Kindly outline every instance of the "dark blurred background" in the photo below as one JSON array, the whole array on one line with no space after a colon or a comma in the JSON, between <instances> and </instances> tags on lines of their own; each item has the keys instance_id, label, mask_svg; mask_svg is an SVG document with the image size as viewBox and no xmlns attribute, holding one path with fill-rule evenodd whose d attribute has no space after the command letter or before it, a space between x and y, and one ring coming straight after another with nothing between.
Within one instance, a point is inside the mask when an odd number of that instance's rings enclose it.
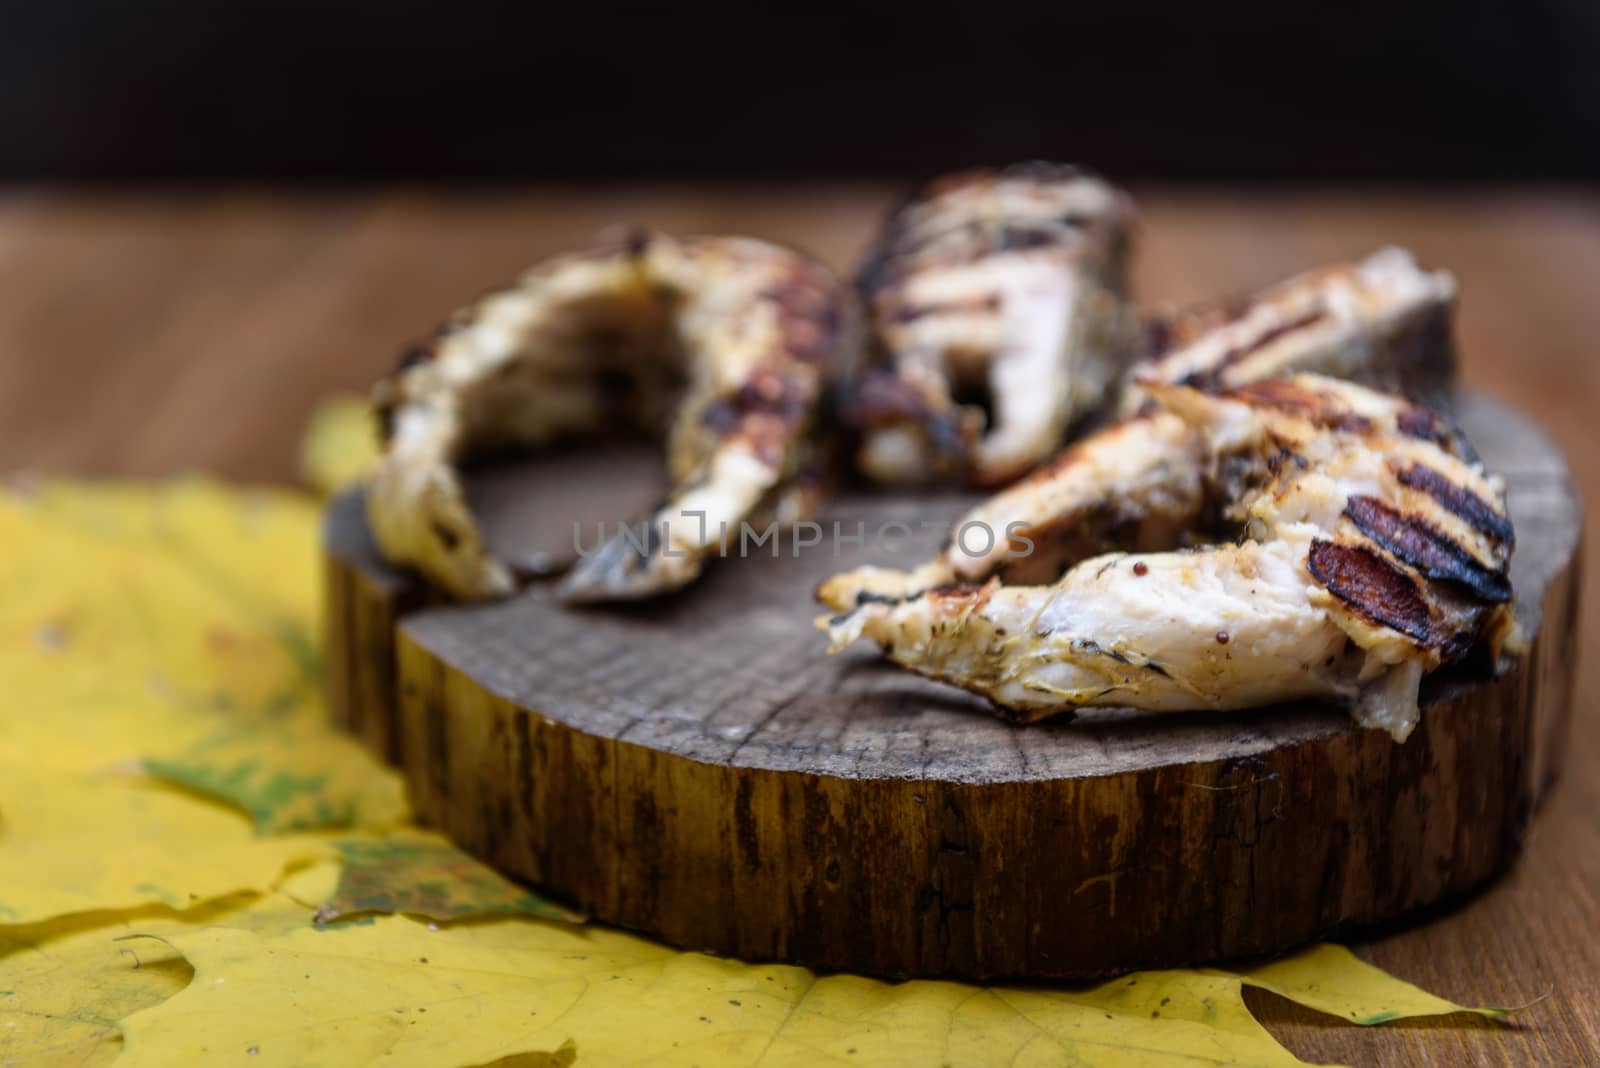
<instances>
[{"instance_id":1,"label":"dark blurred background","mask_svg":"<svg viewBox=\"0 0 1600 1068\"><path fill-rule=\"evenodd\" d=\"M1487 181L1514 178L1585 180L1600 176L1600 5L1584 0L1489 3L1185 3L1168 0L1038 7L855 4L848 15L761 13L748 4L647 11L607 5L376 0L203 3L186 0L0 0L0 177L16 180L130 181L452 179L488 180L891 176L1031 156L1085 160L1122 179Z\"/></svg>"}]
</instances>

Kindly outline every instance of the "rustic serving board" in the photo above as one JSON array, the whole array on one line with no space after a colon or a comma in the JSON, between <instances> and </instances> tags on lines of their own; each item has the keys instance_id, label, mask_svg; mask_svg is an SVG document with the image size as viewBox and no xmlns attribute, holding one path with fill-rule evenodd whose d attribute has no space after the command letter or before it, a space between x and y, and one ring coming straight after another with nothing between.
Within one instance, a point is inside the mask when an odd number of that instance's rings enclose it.
<instances>
[{"instance_id":1,"label":"rustic serving board","mask_svg":"<svg viewBox=\"0 0 1600 1068\"><path fill-rule=\"evenodd\" d=\"M419 813L483 859L611 922L650 932L685 947L885 975L1073 978L1266 954L1465 895L1515 858L1535 804L1553 777L1567 727L1575 656L1581 512L1562 456L1540 430L1493 400L1465 395L1458 415L1490 466L1506 475L1518 539L1512 572L1530 650L1489 676L1462 672L1429 681L1422 723L1403 747L1331 710L1297 705L1241 714L1149 715L1114 709L1022 728L992 719L981 700L890 667L866 644L830 659L812 625L814 584L833 571L865 562L911 563L930 554L941 534L921 522L955 520L972 498L841 495L821 522L876 531L891 519L908 522L912 535L768 553L715 563L698 585L667 601L608 608L564 608L541 582L504 603L447 605L376 556L357 490L332 503L326 529L330 690L335 717L405 772ZM573 556L573 523L591 545L599 522L640 515L660 489L654 458L607 452L537 459L474 476L471 495L491 543L539 568Z\"/></svg>"}]
</instances>

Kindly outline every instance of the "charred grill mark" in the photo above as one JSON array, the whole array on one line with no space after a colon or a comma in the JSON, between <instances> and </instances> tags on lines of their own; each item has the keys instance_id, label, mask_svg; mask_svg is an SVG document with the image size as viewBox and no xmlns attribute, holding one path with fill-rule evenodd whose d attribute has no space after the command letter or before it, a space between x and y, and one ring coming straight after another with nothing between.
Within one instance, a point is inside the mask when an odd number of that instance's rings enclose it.
<instances>
[{"instance_id":1,"label":"charred grill mark","mask_svg":"<svg viewBox=\"0 0 1600 1068\"><path fill-rule=\"evenodd\" d=\"M1033 186L1043 191L1083 181L1101 181L1097 176L1075 166L1041 162L1015 165L999 170L977 169L937 178L910 192L891 210L875 246L857 273L857 290L867 299L901 281L906 275L926 269L972 262L993 254L1036 249L1078 241L1085 230L1116 229L1125 224L1126 208L1114 208L1106 215L1062 209L1053 215L1018 219L1005 223L973 216L952 206L943 208L938 202L952 194L976 187L996 188L1007 183ZM930 246L949 241L954 245L949 255L917 260Z\"/></svg>"},{"instance_id":2,"label":"charred grill mark","mask_svg":"<svg viewBox=\"0 0 1600 1068\"><path fill-rule=\"evenodd\" d=\"M839 334L843 319L840 306L829 296L826 279L812 276L797 267L790 277L764 291L760 297L775 304L778 310L778 326L784 349L792 358L809 363L819 362L831 352Z\"/></svg>"},{"instance_id":3,"label":"charred grill mark","mask_svg":"<svg viewBox=\"0 0 1600 1068\"><path fill-rule=\"evenodd\" d=\"M1397 417L1397 429L1407 436L1432 443L1466 462L1475 464L1480 462L1478 455L1459 427L1441 413L1424 405L1416 404L1401 412Z\"/></svg>"},{"instance_id":4,"label":"charred grill mark","mask_svg":"<svg viewBox=\"0 0 1600 1068\"><path fill-rule=\"evenodd\" d=\"M1287 335L1309 327L1326 319L1327 313L1325 309L1318 307L1291 320L1280 323L1264 331L1251 341L1238 345L1224 353L1209 373L1214 376Z\"/></svg>"},{"instance_id":5,"label":"charred grill mark","mask_svg":"<svg viewBox=\"0 0 1600 1068\"><path fill-rule=\"evenodd\" d=\"M1247 297L1231 299L1200 307L1155 315L1145 322L1147 341L1146 358L1149 362L1159 364L1166 357L1192 344L1204 335L1244 318L1255 305L1253 300Z\"/></svg>"},{"instance_id":6,"label":"charred grill mark","mask_svg":"<svg viewBox=\"0 0 1600 1068\"><path fill-rule=\"evenodd\" d=\"M878 368L866 374L844 413L847 423L859 430L880 429L907 424L920 428L933 448L941 455L959 463L967 456L970 445L959 407L938 408L892 368Z\"/></svg>"},{"instance_id":7,"label":"charred grill mark","mask_svg":"<svg viewBox=\"0 0 1600 1068\"><path fill-rule=\"evenodd\" d=\"M932 232L905 231L888 238L880 253L869 261L869 268L862 271L862 291L869 296L884 290L911 273L977 262L989 256L1048 248L1076 241L1083 225L1069 229L1059 220L1019 220L999 226L990 221L976 220ZM948 240L952 248L931 252L931 247Z\"/></svg>"},{"instance_id":8,"label":"charred grill mark","mask_svg":"<svg viewBox=\"0 0 1600 1068\"><path fill-rule=\"evenodd\" d=\"M378 383L374 393L380 397L374 404L381 443L386 447L393 437L396 414L404 402L401 382L410 370L431 362L437 357L440 341L457 328L448 323L435 332L433 340L413 344L404 349L394 369Z\"/></svg>"},{"instance_id":9,"label":"charred grill mark","mask_svg":"<svg viewBox=\"0 0 1600 1068\"><path fill-rule=\"evenodd\" d=\"M1038 228L1017 224L1004 227L999 233L995 243L995 252L1004 252L1024 251L1052 246L1061 242L1064 236L1057 227Z\"/></svg>"},{"instance_id":10,"label":"charred grill mark","mask_svg":"<svg viewBox=\"0 0 1600 1068\"><path fill-rule=\"evenodd\" d=\"M1413 577L1389 563L1382 555L1367 547L1313 539L1308 558L1308 568L1312 576L1339 600L1371 622L1402 633L1424 647L1440 645L1444 636L1436 632L1429 603L1422 588Z\"/></svg>"},{"instance_id":11,"label":"charred grill mark","mask_svg":"<svg viewBox=\"0 0 1600 1068\"><path fill-rule=\"evenodd\" d=\"M1353 433L1367 433L1373 429L1370 420L1341 406L1334 400L1303 388L1289 379L1263 379L1223 391L1221 395L1237 399L1253 405L1283 412L1327 429Z\"/></svg>"},{"instance_id":12,"label":"charred grill mark","mask_svg":"<svg viewBox=\"0 0 1600 1068\"><path fill-rule=\"evenodd\" d=\"M985 605L1000 585L999 580L991 578L983 584L949 583L933 586L902 600L905 604L923 597L927 599L930 611L936 619L970 613Z\"/></svg>"},{"instance_id":13,"label":"charred grill mark","mask_svg":"<svg viewBox=\"0 0 1600 1068\"><path fill-rule=\"evenodd\" d=\"M932 415L929 403L919 390L890 368L879 367L870 371L863 377L846 413L848 422L861 429L891 425L908 419L920 421Z\"/></svg>"},{"instance_id":14,"label":"charred grill mark","mask_svg":"<svg viewBox=\"0 0 1600 1068\"><path fill-rule=\"evenodd\" d=\"M701 415L701 422L723 439L742 437L762 461L775 465L780 462L795 432L804 421L816 396L816 383L809 374L799 374L780 368L767 367L755 370L736 392L709 402Z\"/></svg>"},{"instance_id":15,"label":"charred grill mark","mask_svg":"<svg viewBox=\"0 0 1600 1068\"><path fill-rule=\"evenodd\" d=\"M1445 508L1467 522L1480 532L1509 548L1514 545L1514 530L1508 517L1473 491L1457 484L1437 470L1419 463L1414 463L1396 473L1399 480L1403 485L1425 492Z\"/></svg>"},{"instance_id":16,"label":"charred grill mark","mask_svg":"<svg viewBox=\"0 0 1600 1068\"><path fill-rule=\"evenodd\" d=\"M1413 438L1443 445L1448 444L1449 438L1443 431L1439 417L1432 409L1419 405L1413 405L1400 413L1397 417L1397 427L1401 433Z\"/></svg>"},{"instance_id":17,"label":"charred grill mark","mask_svg":"<svg viewBox=\"0 0 1600 1068\"><path fill-rule=\"evenodd\" d=\"M1403 515L1375 498L1359 495L1350 497L1344 512L1362 533L1428 578L1456 583L1470 589L1479 599L1492 603L1505 603L1511 600L1512 592L1505 573L1482 566L1465 548L1422 519Z\"/></svg>"},{"instance_id":18,"label":"charred grill mark","mask_svg":"<svg viewBox=\"0 0 1600 1068\"><path fill-rule=\"evenodd\" d=\"M404 350L394 370L394 374L402 374L412 368L428 362L434 359L437 353L437 347L433 342L413 344Z\"/></svg>"}]
</instances>

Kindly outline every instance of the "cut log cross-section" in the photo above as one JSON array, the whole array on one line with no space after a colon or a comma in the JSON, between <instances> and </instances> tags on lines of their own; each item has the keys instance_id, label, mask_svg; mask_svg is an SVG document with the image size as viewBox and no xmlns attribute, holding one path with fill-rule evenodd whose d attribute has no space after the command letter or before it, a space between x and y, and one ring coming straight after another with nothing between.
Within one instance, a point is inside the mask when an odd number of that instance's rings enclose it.
<instances>
[{"instance_id":1,"label":"cut log cross-section","mask_svg":"<svg viewBox=\"0 0 1600 1068\"><path fill-rule=\"evenodd\" d=\"M1467 894L1510 864L1558 760L1572 693L1581 512L1563 460L1544 434L1504 406L1468 394L1459 417L1490 468L1506 475L1518 542L1512 573L1529 650L1489 678L1456 671L1427 683L1422 723L1403 746L1332 709L1294 706L1237 714L1145 715L1114 709L1023 728L997 721L977 698L894 669L865 647L828 659L811 624L816 581L855 564L921 561L973 498L845 495L831 505L820 545L760 544L669 600L606 608L563 607L545 584L495 604L447 605L377 558L356 491L332 503L327 526L330 686L335 717L404 772L421 815L488 862L608 920L693 949L884 975L1083 977L1271 953ZM616 459L531 462L478 476L472 499L490 541L559 555L596 540L595 522L630 517L658 489L651 463L634 472Z\"/></svg>"}]
</instances>

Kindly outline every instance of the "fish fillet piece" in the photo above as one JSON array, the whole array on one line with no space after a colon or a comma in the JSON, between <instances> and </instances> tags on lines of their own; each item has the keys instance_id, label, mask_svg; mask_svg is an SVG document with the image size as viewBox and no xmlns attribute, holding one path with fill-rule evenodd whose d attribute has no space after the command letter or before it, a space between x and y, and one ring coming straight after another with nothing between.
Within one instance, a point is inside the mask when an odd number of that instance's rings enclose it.
<instances>
[{"instance_id":1,"label":"fish fillet piece","mask_svg":"<svg viewBox=\"0 0 1600 1068\"><path fill-rule=\"evenodd\" d=\"M1508 567L1515 540L1499 480L1487 474L1457 433L1418 417L1418 406L1402 397L1319 376L1299 375L1209 393L1184 386L1152 385L1152 400L1162 413L1189 425L1201 443L1196 458L1206 492L1241 533L1234 543L1163 552L1111 553L1083 560L1050 585L954 584L916 590L903 597L871 593L843 612L818 621L836 652L862 636L880 643L887 656L914 671L982 694L1015 719L1033 720L1085 706L1112 705L1163 711L1246 708L1299 698L1351 703L1357 720L1404 740L1418 720L1417 693L1422 677L1482 644L1496 657L1515 632Z\"/></svg>"},{"instance_id":2,"label":"fish fillet piece","mask_svg":"<svg viewBox=\"0 0 1600 1068\"><path fill-rule=\"evenodd\" d=\"M1444 401L1455 367L1452 322L1457 286L1449 272L1423 270L1408 251L1388 246L1357 263L1339 264L1301 274L1243 299L1226 300L1154 318L1147 324L1147 355L1131 368L1119 408L1124 415L1133 414L1147 399L1146 383L1176 383L1206 388L1222 388L1296 372L1322 373L1402 392L1436 405Z\"/></svg>"},{"instance_id":3,"label":"fish fillet piece","mask_svg":"<svg viewBox=\"0 0 1600 1068\"><path fill-rule=\"evenodd\" d=\"M868 316L873 352L847 410L862 436L856 464L868 477L888 483L962 478L985 486L1007 482L1027 471L1059 446L1071 422L1101 402L1133 352L1138 328L1125 291L1133 214L1130 198L1103 181L1070 166L1036 163L950 175L930 183L891 216L858 281Z\"/></svg>"},{"instance_id":4,"label":"fish fillet piece","mask_svg":"<svg viewBox=\"0 0 1600 1068\"><path fill-rule=\"evenodd\" d=\"M1073 444L1032 473L966 512L956 523L944 548L935 558L908 571L868 565L830 577L815 591L818 599L837 613L865 599L900 598L933 587L957 583L979 583L994 575L1009 584L1051 582L1069 565L1111 549L1157 549L1176 545L1183 534L1199 525L1206 500L1204 473L1205 438L1187 422L1171 412L1152 410L1112 425Z\"/></svg>"},{"instance_id":5,"label":"fish fillet piece","mask_svg":"<svg viewBox=\"0 0 1600 1068\"><path fill-rule=\"evenodd\" d=\"M508 595L518 584L512 565L489 554L464 497L458 464L480 454L606 433L659 432L668 425L668 469L674 490L654 516L628 528L578 563L560 592L569 601L633 599L660 594L688 584L747 516L803 495L788 494L830 369L848 334L847 295L825 268L797 252L737 237L673 237L639 232L537 264L512 287L485 296L459 311L374 388L386 449L367 496L367 513L379 548L391 562L414 567L456 598L471 599Z\"/></svg>"}]
</instances>

